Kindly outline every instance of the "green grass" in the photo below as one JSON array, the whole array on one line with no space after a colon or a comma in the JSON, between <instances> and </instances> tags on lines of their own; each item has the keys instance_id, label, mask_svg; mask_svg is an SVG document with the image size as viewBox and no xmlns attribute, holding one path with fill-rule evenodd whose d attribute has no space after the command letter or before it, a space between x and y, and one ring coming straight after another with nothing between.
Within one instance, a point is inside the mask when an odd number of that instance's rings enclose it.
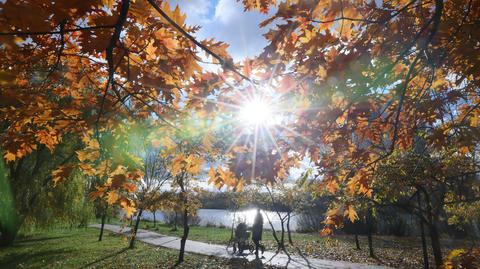
<instances>
[{"instance_id":1,"label":"green grass","mask_svg":"<svg viewBox=\"0 0 480 269\"><path fill-rule=\"evenodd\" d=\"M13 246L0 249L0 268L172 268L177 260L178 251L151 246L137 241L135 249L127 249L128 243L127 238L106 232L102 242L97 242L99 229L88 229L71 229L46 231L19 237ZM253 268L254 264L249 264L244 260L234 259L230 260L191 254L186 253L186 262L178 268Z\"/></svg>"}]
</instances>

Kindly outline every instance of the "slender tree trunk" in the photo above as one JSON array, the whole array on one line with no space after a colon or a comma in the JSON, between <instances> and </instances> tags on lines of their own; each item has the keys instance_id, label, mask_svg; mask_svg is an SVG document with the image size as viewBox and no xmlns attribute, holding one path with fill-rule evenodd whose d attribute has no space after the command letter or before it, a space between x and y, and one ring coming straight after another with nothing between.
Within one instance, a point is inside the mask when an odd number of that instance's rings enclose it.
<instances>
[{"instance_id":1,"label":"slender tree trunk","mask_svg":"<svg viewBox=\"0 0 480 269\"><path fill-rule=\"evenodd\" d=\"M432 249L436 266L437 268L441 267L443 262L442 255L441 247L439 239L439 234L436 226L433 222L429 227L430 236Z\"/></svg>"},{"instance_id":2,"label":"slender tree trunk","mask_svg":"<svg viewBox=\"0 0 480 269\"><path fill-rule=\"evenodd\" d=\"M144 210L140 209L137 215L137 217L135 225L133 229L132 236L130 242L129 248L132 249L134 248L134 245L138 229L141 218L143 211Z\"/></svg>"},{"instance_id":3,"label":"slender tree trunk","mask_svg":"<svg viewBox=\"0 0 480 269\"><path fill-rule=\"evenodd\" d=\"M102 241L103 237L104 229L105 222L108 208L108 205L106 205L104 210L102 214L101 223L101 225L99 237L98 241Z\"/></svg>"},{"instance_id":4,"label":"slender tree trunk","mask_svg":"<svg viewBox=\"0 0 480 269\"><path fill-rule=\"evenodd\" d=\"M436 225L436 218L434 215L431 203L430 202L430 198L427 191L424 189L422 189L423 194L424 192L426 210L428 218L429 223L427 223L429 230L430 237L431 241L432 250L434 257L436 267L439 268L442 266L443 261L440 242L439 239L439 234Z\"/></svg>"},{"instance_id":5,"label":"slender tree trunk","mask_svg":"<svg viewBox=\"0 0 480 269\"><path fill-rule=\"evenodd\" d=\"M183 217L184 217L183 224L183 234L181 240L180 250L177 264L181 264L184 260L185 247L189 232L188 215L188 210L184 208L184 212Z\"/></svg>"},{"instance_id":6,"label":"slender tree trunk","mask_svg":"<svg viewBox=\"0 0 480 269\"><path fill-rule=\"evenodd\" d=\"M235 219L236 215L236 211L235 209L233 216L231 230L231 237L229 238L233 239L234 237L234 231Z\"/></svg>"},{"instance_id":7,"label":"slender tree trunk","mask_svg":"<svg viewBox=\"0 0 480 269\"><path fill-rule=\"evenodd\" d=\"M355 238L355 242L356 248L357 250L361 250L358 237L358 233L359 232L355 231L355 236L354 234Z\"/></svg>"},{"instance_id":8,"label":"slender tree trunk","mask_svg":"<svg viewBox=\"0 0 480 269\"><path fill-rule=\"evenodd\" d=\"M265 214L267 218L267 220L272 230L272 235L274 238L277 244L277 252L279 252L281 250L285 250L285 249L282 242L278 237L275 229L272 222L271 221L268 215L269 214Z\"/></svg>"},{"instance_id":9,"label":"slender tree trunk","mask_svg":"<svg viewBox=\"0 0 480 269\"><path fill-rule=\"evenodd\" d=\"M428 253L427 244L425 236L424 225L423 221L420 217L419 219L420 230L421 234L422 248L423 257L424 269L428 269L429 267ZM421 197L420 193L418 193L417 199L418 203L418 207L422 210Z\"/></svg>"},{"instance_id":10,"label":"slender tree trunk","mask_svg":"<svg viewBox=\"0 0 480 269\"><path fill-rule=\"evenodd\" d=\"M177 231L177 225L178 217L178 213L179 212L175 211L174 224L174 228L173 226L172 231Z\"/></svg>"},{"instance_id":11,"label":"slender tree trunk","mask_svg":"<svg viewBox=\"0 0 480 269\"><path fill-rule=\"evenodd\" d=\"M283 246L285 245L284 241L285 243L284 237L285 239L285 229L284 225L285 227L284 219L280 219L281 225L281 245Z\"/></svg>"},{"instance_id":12,"label":"slender tree trunk","mask_svg":"<svg viewBox=\"0 0 480 269\"><path fill-rule=\"evenodd\" d=\"M372 228L373 224L372 215L371 209L369 209L367 213L367 235L368 241L369 253L370 257L375 257L374 251L373 248Z\"/></svg>"},{"instance_id":13,"label":"slender tree trunk","mask_svg":"<svg viewBox=\"0 0 480 269\"><path fill-rule=\"evenodd\" d=\"M287 214L287 225L286 223L288 238L290 245L293 245L293 242L291 234L290 225L291 214L289 211Z\"/></svg>"},{"instance_id":14,"label":"slender tree trunk","mask_svg":"<svg viewBox=\"0 0 480 269\"><path fill-rule=\"evenodd\" d=\"M154 209L153 213L153 217L154 225L153 227L156 227L156 212Z\"/></svg>"}]
</instances>

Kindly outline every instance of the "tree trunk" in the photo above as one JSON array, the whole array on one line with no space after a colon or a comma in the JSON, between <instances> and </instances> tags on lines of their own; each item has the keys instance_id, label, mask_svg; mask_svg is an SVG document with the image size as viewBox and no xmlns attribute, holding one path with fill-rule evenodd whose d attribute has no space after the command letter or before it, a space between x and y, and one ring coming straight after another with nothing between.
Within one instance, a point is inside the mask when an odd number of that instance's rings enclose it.
<instances>
[{"instance_id":1,"label":"tree trunk","mask_svg":"<svg viewBox=\"0 0 480 269\"><path fill-rule=\"evenodd\" d=\"M433 212L432 206L430 201L431 201L427 191L424 189L422 189L423 194L424 192L426 210L428 218L428 222L427 225L428 225L431 242L432 250L434 257L436 267L439 268L441 267L443 262L440 242L439 239L439 234L436 225L436 217Z\"/></svg>"},{"instance_id":2,"label":"tree trunk","mask_svg":"<svg viewBox=\"0 0 480 269\"><path fill-rule=\"evenodd\" d=\"M183 222L183 234L181 240L180 250L177 264L181 264L184 260L185 247L189 232L188 215L188 210L184 208L184 212L183 217L184 217Z\"/></svg>"},{"instance_id":3,"label":"tree trunk","mask_svg":"<svg viewBox=\"0 0 480 269\"><path fill-rule=\"evenodd\" d=\"M430 236L432 249L436 266L437 268L441 267L443 262L442 255L441 246L440 244L438 231L436 226L434 222L429 227Z\"/></svg>"},{"instance_id":4,"label":"tree trunk","mask_svg":"<svg viewBox=\"0 0 480 269\"><path fill-rule=\"evenodd\" d=\"M293 242L291 234L290 225L291 214L289 211L287 214L287 225L286 223L288 238L290 245L293 245Z\"/></svg>"},{"instance_id":5,"label":"tree trunk","mask_svg":"<svg viewBox=\"0 0 480 269\"><path fill-rule=\"evenodd\" d=\"M99 237L98 241L102 241L104 231L104 227L107 213L108 205L106 205L102 215L101 221L101 225Z\"/></svg>"},{"instance_id":6,"label":"tree trunk","mask_svg":"<svg viewBox=\"0 0 480 269\"><path fill-rule=\"evenodd\" d=\"M136 224L135 222L135 227L133 229L132 236L130 242L129 248L132 249L134 248L134 245L138 229L141 218L143 211L144 210L140 209L137 215Z\"/></svg>"},{"instance_id":7,"label":"tree trunk","mask_svg":"<svg viewBox=\"0 0 480 269\"><path fill-rule=\"evenodd\" d=\"M373 248L372 228L373 224L372 215L371 209L369 209L367 213L367 236L368 240L369 254L371 258L375 257L374 251Z\"/></svg>"},{"instance_id":8,"label":"tree trunk","mask_svg":"<svg viewBox=\"0 0 480 269\"><path fill-rule=\"evenodd\" d=\"M229 238L233 239L234 237L234 229L235 229L234 227L235 223L236 211L235 209L233 216L231 230L231 237Z\"/></svg>"},{"instance_id":9,"label":"tree trunk","mask_svg":"<svg viewBox=\"0 0 480 269\"><path fill-rule=\"evenodd\" d=\"M153 214L153 221L154 223L153 227L156 227L156 212L154 209Z\"/></svg>"},{"instance_id":10,"label":"tree trunk","mask_svg":"<svg viewBox=\"0 0 480 269\"><path fill-rule=\"evenodd\" d=\"M422 249L423 257L424 269L428 269L429 267L428 253L427 244L425 236L424 226L423 219L419 218L420 231L421 233ZM419 192L417 197L418 201L418 206L422 211L421 197Z\"/></svg>"},{"instance_id":11,"label":"tree trunk","mask_svg":"<svg viewBox=\"0 0 480 269\"><path fill-rule=\"evenodd\" d=\"M281 238L280 243L281 241L281 246L283 247L285 246L284 242L285 234L284 219L280 219L281 225Z\"/></svg>"},{"instance_id":12,"label":"tree trunk","mask_svg":"<svg viewBox=\"0 0 480 269\"><path fill-rule=\"evenodd\" d=\"M284 245L283 247L283 243L278 237L276 231L268 215L269 214L265 214L267 218L267 220L270 226L272 231L272 235L274 238L277 244L277 252L279 252L281 250L285 250Z\"/></svg>"},{"instance_id":13,"label":"tree trunk","mask_svg":"<svg viewBox=\"0 0 480 269\"><path fill-rule=\"evenodd\" d=\"M355 231L355 242L356 248L357 250L361 250L359 242L358 235L357 231Z\"/></svg>"},{"instance_id":14,"label":"tree trunk","mask_svg":"<svg viewBox=\"0 0 480 269\"><path fill-rule=\"evenodd\" d=\"M177 225L178 217L178 213L179 212L175 211L174 224L174 228L173 226L172 231L177 231Z\"/></svg>"}]
</instances>

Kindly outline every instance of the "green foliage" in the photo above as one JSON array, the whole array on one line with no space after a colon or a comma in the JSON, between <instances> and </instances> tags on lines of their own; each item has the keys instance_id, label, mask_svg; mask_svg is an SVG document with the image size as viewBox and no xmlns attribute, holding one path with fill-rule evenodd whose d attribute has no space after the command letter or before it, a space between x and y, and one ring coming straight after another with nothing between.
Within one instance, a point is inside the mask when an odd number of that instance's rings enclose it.
<instances>
[{"instance_id":1,"label":"green foliage","mask_svg":"<svg viewBox=\"0 0 480 269\"><path fill-rule=\"evenodd\" d=\"M25 225L23 229L30 230L41 228L56 227L69 227L86 226L90 220L94 218L94 207L93 202L88 199L85 178L79 173L74 173L69 180L63 182L55 187L49 188L46 192L39 195L35 206L31 208L31 212L25 219Z\"/></svg>"}]
</instances>

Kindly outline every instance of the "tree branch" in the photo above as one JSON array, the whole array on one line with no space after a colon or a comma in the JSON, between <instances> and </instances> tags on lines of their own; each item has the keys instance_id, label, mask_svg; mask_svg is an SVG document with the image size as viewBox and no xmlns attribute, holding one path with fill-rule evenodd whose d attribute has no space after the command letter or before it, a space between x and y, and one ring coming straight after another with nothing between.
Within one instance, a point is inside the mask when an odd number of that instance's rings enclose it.
<instances>
[{"instance_id":1,"label":"tree branch","mask_svg":"<svg viewBox=\"0 0 480 269\"><path fill-rule=\"evenodd\" d=\"M195 44L214 58L217 59L224 68L230 70L238 75L243 79L253 84L254 84L252 80L237 70L231 61L228 61L224 59L217 54L212 51L206 46L202 44L198 41L191 35L187 32L179 25L172 19L158 6L154 0L147 0L158 13L165 19L176 29L183 35Z\"/></svg>"},{"instance_id":2,"label":"tree branch","mask_svg":"<svg viewBox=\"0 0 480 269\"><path fill-rule=\"evenodd\" d=\"M20 31L10 32L6 32L0 33L0 36L19 36L40 35L52 35L61 34L80 31L89 31L103 29L110 29L115 27L115 25L98 25L96 26L80 27L72 29L61 29L57 31L36 31L24 32Z\"/></svg>"}]
</instances>

